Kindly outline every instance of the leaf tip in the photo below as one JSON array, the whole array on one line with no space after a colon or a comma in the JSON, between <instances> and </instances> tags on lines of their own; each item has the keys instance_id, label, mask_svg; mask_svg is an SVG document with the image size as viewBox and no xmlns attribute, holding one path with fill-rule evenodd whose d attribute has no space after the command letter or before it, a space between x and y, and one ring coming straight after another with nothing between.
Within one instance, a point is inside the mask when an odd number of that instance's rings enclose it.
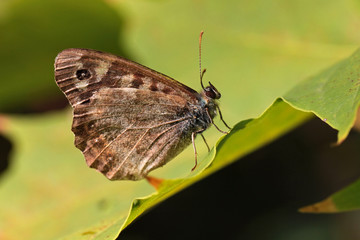
<instances>
[{"instance_id":1,"label":"leaf tip","mask_svg":"<svg viewBox=\"0 0 360 240\"><path fill-rule=\"evenodd\" d=\"M299 212L304 213L331 213L338 212L338 210L335 205L331 198L328 198L324 200L314 204L303 207L299 209Z\"/></svg>"},{"instance_id":2,"label":"leaf tip","mask_svg":"<svg viewBox=\"0 0 360 240\"><path fill-rule=\"evenodd\" d=\"M0 114L0 133L4 133L6 130L8 123L9 119L4 115Z\"/></svg>"}]
</instances>

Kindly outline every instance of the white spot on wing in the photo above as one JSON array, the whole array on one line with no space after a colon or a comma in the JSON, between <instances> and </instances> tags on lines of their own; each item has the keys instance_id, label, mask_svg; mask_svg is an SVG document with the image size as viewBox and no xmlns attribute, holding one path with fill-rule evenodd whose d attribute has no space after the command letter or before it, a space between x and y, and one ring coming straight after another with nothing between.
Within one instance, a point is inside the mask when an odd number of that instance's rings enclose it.
<instances>
[{"instance_id":1,"label":"white spot on wing","mask_svg":"<svg viewBox=\"0 0 360 240\"><path fill-rule=\"evenodd\" d=\"M142 79L144 83L144 88L146 88L146 89L150 88L151 82L152 84L151 78L150 78L146 76Z\"/></svg>"},{"instance_id":2,"label":"white spot on wing","mask_svg":"<svg viewBox=\"0 0 360 240\"><path fill-rule=\"evenodd\" d=\"M124 85L129 85L134 79L134 75L132 74L128 74L121 77L121 78Z\"/></svg>"},{"instance_id":3,"label":"white spot on wing","mask_svg":"<svg viewBox=\"0 0 360 240\"><path fill-rule=\"evenodd\" d=\"M75 86L79 89L86 88L88 86L89 82L84 80L81 81L77 83L76 84Z\"/></svg>"},{"instance_id":4,"label":"white spot on wing","mask_svg":"<svg viewBox=\"0 0 360 240\"><path fill-rule=\"evenodd\" d=\"M75 65L76 65L77 69L82 69L83 67L83 63L79 61L77 61ZM77 60L79 59L74 59ZM80 57L79 58L80 60Z\"/></svg>"},{"instance_id":5,"label":"white spot on wing","mask_svg":"<svg viewBox=\"0 0 360 240\"><path fill-rule=\"evenodd\" d=\"M99 62L99 66L95 68L95 70L97 78L97 82L101 81L101 80L105 75L107 73L110 66L110 63L109 62L101 61Z\"/></svg>"}]
</instances>

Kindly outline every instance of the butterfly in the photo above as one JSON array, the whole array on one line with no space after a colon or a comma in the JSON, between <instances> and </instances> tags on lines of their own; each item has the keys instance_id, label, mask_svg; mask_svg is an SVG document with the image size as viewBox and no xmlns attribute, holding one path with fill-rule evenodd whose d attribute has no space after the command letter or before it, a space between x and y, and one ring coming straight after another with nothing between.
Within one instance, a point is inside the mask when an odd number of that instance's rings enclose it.
<instances>
[{"instance_id":1,"label":"butterfly","mask_svg":"<svg viewBox=\"0 0 360 240\"><path fill-rule=\"evenodd\" d=\"M184 148L193 143L195 154L195 168L197 163L196 156L195 137L199 134L205 139L202 134L212 123L218 130L222 132L213 122L213 118L219 113L222 121L222 116L216 101L222 96L219 92L209 81L209 86L203 87L202 80L205 69L200 74L202 89L200 93L185 85L167 76L132 61L111 54L89 49L79 49L73 48L64 50L58 54L55 60L55 79L57 84L66 97L73 108L73 117L72 130L75 136L75 146L82 151L88 166L96 169L111 180L139 180L147 176L149 172L165 164L181 152Z\"/></svg>"}]
</instances>

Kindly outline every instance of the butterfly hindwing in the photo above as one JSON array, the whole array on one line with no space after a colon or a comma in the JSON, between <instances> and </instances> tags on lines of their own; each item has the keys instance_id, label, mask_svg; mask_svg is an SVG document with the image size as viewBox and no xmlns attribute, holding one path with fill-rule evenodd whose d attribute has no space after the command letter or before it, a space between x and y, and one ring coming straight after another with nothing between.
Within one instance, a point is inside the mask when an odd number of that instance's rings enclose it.
<instances>
[{"instance_id":1,"label":"butterfly hindwing","mask_svg":"<svg viewBox=\"0 0 360 240\"><path fill-rule=\"evenodd\" d=\"M72 129L75 134L75 144L84 154L88 165L99 170L110 179L138 179L146 176L149 171L164 164L173 157L174 153L183 149L189 142L179 142L189 138L187 130L190 126L191 120L184 112L188 111L186 103L183 98L166 95L162 93L155 93L145 90L139 90L128 88L114 89L102 89L91 97L92 105L80 105L75 107L73 125Z\"/></svg>"}]
</instances>

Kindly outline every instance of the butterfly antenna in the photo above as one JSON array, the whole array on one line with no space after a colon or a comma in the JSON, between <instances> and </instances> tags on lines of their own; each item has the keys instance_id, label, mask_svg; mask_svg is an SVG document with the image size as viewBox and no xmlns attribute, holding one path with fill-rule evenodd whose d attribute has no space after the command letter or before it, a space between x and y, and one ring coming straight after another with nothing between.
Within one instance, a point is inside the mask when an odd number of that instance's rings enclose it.
<instances>
[{"instance_id":1,"label":"butterfly antenna","mask_svg":"<svg viewBox=\"0 0 360 240\"><path fill-rule=\"evenodd\" d=\"M199 38L199 63L200 77L200 81L202 89L205 90L202 80L205 72L206 72L206 69L202 70L201 65L201 48L202 36L204 32L205 31L201 31Z\"/></svg>"}]
</instances>

